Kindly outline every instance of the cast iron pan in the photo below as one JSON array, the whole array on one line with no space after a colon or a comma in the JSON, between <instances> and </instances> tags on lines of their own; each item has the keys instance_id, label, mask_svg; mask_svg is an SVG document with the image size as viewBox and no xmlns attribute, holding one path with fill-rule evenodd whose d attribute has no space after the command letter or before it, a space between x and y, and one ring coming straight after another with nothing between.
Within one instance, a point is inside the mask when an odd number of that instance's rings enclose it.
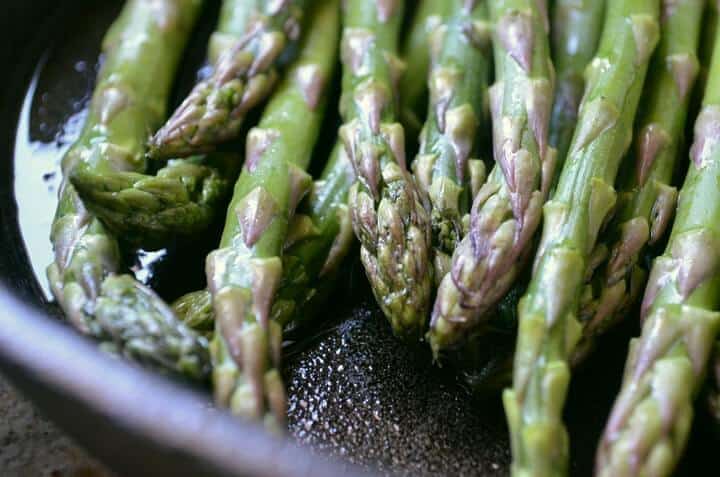
<instances>
[{"instance_id":1,"label":"cast iron pan","mask_svg":"<svg viewBox=\"0 0 720 477\"><path fill-rule=\"evenodd\" d=\"M0 118L0 360L0 370L48 416L121 476L198 476L202 475L285 476L361 475L365 472L412 475L508 475L509 447L502 406L497 398L474 402L448 369L434 368L425 349L411 350L395 342L372 300L358 262L349 259L342 282L312 337L288 347L285 370L290 399L288 440L271 437L253 425L239 422L211 407L209 393L149 373L105 355L66 326L45 292L44 266L50 261L49 228L59 176L56 167L63 149L77 134L95 77L100 39L121 6L121 1L65 0L5 0L0 18L0 97L3 103ZM628 325L603 341L599 354L574 375L567 414L572 439L573 475L590 476L595 444L619 384L628 335L638 331L630 319ZM203 256L213 245L213 233L208 239L190 246L179 244L161 253L147 253L134 257L136 275L156 287L168 300L202 285ZM686 457L677 475L708 475L715 443L700 410ZM191 46L175 95L178 101L192 82L217 12L217 1L209 8ZM326 144L332 144L334 127L330 124Z\"/></svg>"}]
</instances>

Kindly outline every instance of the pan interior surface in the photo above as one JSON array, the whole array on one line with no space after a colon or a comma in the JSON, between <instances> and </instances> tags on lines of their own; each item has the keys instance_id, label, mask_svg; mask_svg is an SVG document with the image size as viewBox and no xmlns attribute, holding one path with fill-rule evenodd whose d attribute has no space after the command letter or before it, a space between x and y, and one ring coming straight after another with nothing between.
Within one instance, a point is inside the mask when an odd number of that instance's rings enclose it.
<instances>
[{"instance_id":1,"label":"pan interior surface","mask_svg":"<svg viewBox=\"0 0 720 477\"><path fill-rule=\"evenodd\" d=\"M371 298L358 260L350 260L345 266L346 277L311 337L289 345L284 371L289 393L289 433L300 443L321 454L334 456L385 474L508 476L510 452L504 415L499 396L481 401L471 399L449 368L436 368L425 348L410 349L396 341ZM53 259L48 238L60 179L59 163L64 151L78 135L84 119L98 65L98 55L101 38L123 2L111 2L83 2L85 14L81 18L59 15L61 31L54 32L27 88L15 135L14 162L14 183L0 186L14 188L19 232L3 230L3 240L33 274L32 297L52 313L58 313L50 301L44 267ZM567 419L572 437L573 475L591 475L595 444L619 384L626 347L627 328L605 340L601 357L595 357L578 374L571 391ZM190 248L181 244L158 251L139 251L126 258L137 278L157 289L168 301L203 286L204 255L215 246L218 227ZM176 102L182 98L194 80L204 57L204 46L213 25L218 3L213 2L194 38L177 85ZM696 431L679 475L701 475L692 471L711 465L707 431ZM335 131L327 130L327 143L333 143Z\"/></svg>"}]
</instances>

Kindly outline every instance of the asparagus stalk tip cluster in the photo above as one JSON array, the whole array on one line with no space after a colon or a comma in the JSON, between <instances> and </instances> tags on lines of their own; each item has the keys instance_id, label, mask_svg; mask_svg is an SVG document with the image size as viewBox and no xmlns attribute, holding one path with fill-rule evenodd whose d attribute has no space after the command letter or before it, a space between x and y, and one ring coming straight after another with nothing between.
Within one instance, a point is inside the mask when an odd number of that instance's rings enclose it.
<instances>
[{"instance_id":1,"label":"asparagus stalk tip cluster","mask_svg":"<svg viewBox=\"0 0 720 477\"><path fill-rule=\"evenodd\" d=\"M60 191L60 199L51 233L55 257L47 272L53 293L71 321L80 331L112 344L113 349L143 361L168 365L169 371L186 372L202 379L207 371L207 343L167 313L167 307L155 293L135 283L129 275L121 275L122 263L117 239L85 205L69 179L79 167L100 174L112 174L119 171L145 172L145 135L162 121L175 72L201 7L200 0L161 0L154 2L131 0L125 5L120 16L106 35L103 46L105 58L91 102L89 114L80 137L63 158L62 166L64 178ZM140 334L139 330L172 330L165 345L159 342L156 335ZM154 75L147 75L147 66L152 64ZM131 314L119 311L134 306Z\"/></svg>"},{"instance_id":2,"label":"asparagus stalk tip cluster","mask_svg":"<svg viewBox=\"0 0 720 477\"><path fill-rule=\"evenodd\" d=\"M432 283L432 274L430 254L430 224L425 204L413 179L406 167L404 129L396 120L397 87L403 66L396 56L397 40L404 1L380 1L348 0L345 4L345 25L341 47L344 70L341 112L345 123L340 130L340 136L357 175L357 180L350 193L349 201L354 230L361 244L361 258L377 301L390 322L396 335L409 340L419 340L425 328Z\"/></svg>"},{"instance_id":3,"label":"asparagus stalk tip cluster","mask_svg":"<svg viewBox=\"0 0 720 477\"><path fill-rule=\"evenodd\" d=\"M720 303L720 194L717 185L720 180L720 107L720 36L716 33L715 46L702 109L696 121L694 142L691 149L689 170L680 194L676 218L665 253L656 259L651 270L641 308L642 335L631 343L621 389L613 407L597 451L596 474L600 476L671 475L686 443L693 415L693 400L704 377L720 326L720 314L716 311Z\"/></svg>"},{"instance_id":4,"label":"asparagus stalk tip cluster","mask_svg":"<svg viewBox=\"0 0 720 477\"><path fill-rule=\"evenodd\" d=\"M480 322L509 289L529 254L532 238L540 222L542 207L554 174L555 151L548 146L548 129L554 86L554 72L550 57L546 6L531 0L490 2L491 17L495 25L494 45L497 81L490 89L491 116L493 120L493 152L497 164L475 197L472 207L468 233L455 250L449 272L441 280L433 310L429 338L434 354L460 343Z\"/></svg>"},{"instance_id":5,"label":"asparagus stalk tip cluster","mask_svg":"<svg viewBox=\"0 0 720 477\"><path fill-rule=\"evenodd\" d=\"M421 136L420 152L413 165L414 173L418 183L429 199L431 208L432 242L436 279L444 276L449 266L450 257L463 235L463 218L469 211L472 198L485 180L485 163L476 157L478 150L478 130L481 123L489 73L489 28L485 2L473 2L453 1L448 7L448 19L438 24L431 34L430 45L432 67L429 76L430 101L427 118Z\"/></svg>"},{"instance_id":6,"label":"asparagus stalk tip cluster","mask_svg":"<svg viewBox=\"0 0 720 477\"><path fill-rule=\"evenodd\" d=\"M71 173L70 180L89 210L98 217L110 231L132 245L149 249L161 248L170 242L179 238L189 239L203 232L213 223L231 188L231 181L237 174L240 162L236 154L215 153L210 155L184 159L172 160L154 176L133 172L100 173L89 167L78 167Z\"/></svg>"},{"instance_id":7,"label":"asparagus stalk tip cluster","mask_svg":"<svg viewBox=\"0 0 720 477\"><path fill-rule=\"evenodd\" d=\"M111 344L122 343L117 351L126 357L161 371L176 370L182 374L198 380L203 380L210 375L208 345L204 337L200 337L188 327L179 322L172 308L157 298L154 292L128 275L115 275L104 280L94 311L95 318Z\"/></svg>"},{"instance_id":8,"label":"asparagus stalk tip cluster","mask_svg":"<svg viewBox=\"0 0 720 477\"><path fill-rule=\"evenodd\" d=\"M282 256L292 218L300 202L312 187L312 180L306 171L318 136L325 108L325 92L332 76L337 42L332 39L339 37L339 9L336 0L318 6L314 11L297 60L289 69L286 77L264 112L258 126L250 131L246 143L246 162L235 188L219 249L207 257L207 278L215 315L216 331L212 349L216 401L238 414L280 424L285 417L285 393L280 372L280 359L282 343L282 325L271 318L273 304L283 276Z\"/></svg>"},{"instance_id":9,"label":"asparagus stalk tip cluster","mask_svg":"<svg viewBox=\"0 0 720 477\"><path fill-rule=\"evenodd\" d=\"M659 2L652 0L609 0L605 24L597 55L586 71L587 84L572 142L553 197L544 207L544 228L531 282L519 305L519 324L512 387L504 393L503 399L511 435L514 475L566 475L568 470L568 437L562 421L562 414L570 378L568 362L582 331L577 315L586 275L599 233L612 211L616 198L613 187L620 162L631 141L632 126L649 61L659 37Z\"/></svg>"},{"instance_id":10,"label":"asparagus stalk tip cluster","mask_svg":"<svg viewBox=\"0 0 720 477\"><path fill-rule=\"evenodd\" d=\"M199 153L211 151L217 144L234 139L239 135L246 114L265 99L271 92L276 81L277 73L276 68L285 58L284 52L300 38L303 11L307 2L303 0L286 0L268 1L252 0L254 11L248 15L248 24L244 34L235 44L220 55L210 77L198 83L168 121L153 137L150 144L150 155L155 158L184 157Z\"/></svg>"}]
</instances>

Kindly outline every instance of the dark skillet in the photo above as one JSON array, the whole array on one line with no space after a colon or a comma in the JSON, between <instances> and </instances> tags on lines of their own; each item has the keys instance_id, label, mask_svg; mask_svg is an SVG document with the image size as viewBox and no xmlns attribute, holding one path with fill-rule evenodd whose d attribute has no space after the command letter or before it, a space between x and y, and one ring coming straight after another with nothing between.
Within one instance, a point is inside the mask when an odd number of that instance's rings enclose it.
<instances>
[{"instance_id":1,"label":"dark skillet","mask_svg":"<svg viewBox=\"0 0 720 477\"><path fill-rule=\"evenodd\" d=\"M289 424L292 440L311 446L315 452L266 435L262 430L211 410L207 393L146 372L106 356L58 320L57 310L44 298L42 270L49 252L46 224L53 211L52 199L58 178L51 174L61 146L72 138L74 125L91 89L100 38L120 6L120 1L65 0L5 0L0 18L0 96L2 108L0 118L0 278L0 370L46 414L109 467L126 476L198 476L202 475L285 476L360 475L353 465L331 463L323 454L385 473L393 472L409 475L508 475L509 450L502 408L497 400L473 402L449 371L433 368L425 350L408 350L393 339L369 296L359 265L351 259L346 274L313 339L289 347L285 373L290 395ZM630 324L603 342L600 354L578 372L571 391L567 416L572 437L573 475L590 476L594 447L620 379L628 335L638 331ZM202 244L173 247L166 258L140 271L168 300L201 284L203 255L213 244L212 236ZM679 475L712 475L714 445L702 410ZM191 48L177 91L178 99L192 82L217 5L208 12ZM26 92L33 83L36 89L22 108Z\"/></svg>"}]
</instances>

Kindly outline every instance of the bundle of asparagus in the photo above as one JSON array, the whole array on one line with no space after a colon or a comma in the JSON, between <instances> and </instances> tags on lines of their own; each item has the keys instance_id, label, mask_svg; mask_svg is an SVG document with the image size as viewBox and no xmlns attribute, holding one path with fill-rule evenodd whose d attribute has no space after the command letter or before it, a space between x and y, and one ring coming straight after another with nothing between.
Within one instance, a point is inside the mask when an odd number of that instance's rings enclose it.
<instances>
[{"instance_id":1,"label":"bundle of asparagus","mask_svg":"<svg viewBox=\"0 0 720 477\"><path fill-rule=\"evenodd\" d=\"M677 190L670 185L685 125L690 94L699 69L697 53L703 2L699 0L686 0L682 2L662 4L661 40L650 67L649 77L653 79L648 85L642 103L643 114L636 126L634 157L629 157L619 178L619 210L605 233L604 244L595 249L594 265L600 263L593 275L593 299L582 305L583 336L576 352L576 359L581 359L593 345L594 338L605 331L616 321L627 314L644 287L646 274L641 259L647 247L655 244L664 237L675 209ZM602 256L607 256L606 263L602 263Z\"/></svg>"},{"instance_id":2,"label":"bundle of asparagus","mask_svg":"<svg viewBox=\"0 0 720 477\"><path fill-rule=\"evenodd\" d=\"M213 152L209 155L170 160L154 175L143 174L144 171L100 171L86 167L75 168L71 173L70 179L87 207L115 234L123 237L126 242L146 248L161 248L176 237L182 237L189 240L205 230L216 218L222 209L240 164L235 154ZM221 50L241 39L253 12L251 3L244 0L224 0L222 9L216 30L211 37L208 49L208 64L215 68Z\"/></svg>"},{"instance_id":3,"label":"bundle of asparagus","mask_svg":"<svg viewBox=\"0 0 720 477\"><path fill-rule=\"evenodd\" d=\"M64 179L51 237L56 259L47 272L54 295L72 323L81 331L111 345L116 351L145 363L203 379L208 373L207 342L177 321L169 307L151 290L138 283L129 275L123 275L118 239L87 207L68 178L79 168L101 175L113 174L117 171L145 172L145 142L147 133L162 121L174 75L201 7L200 0L131 0L125 6L120 16L105 37L103 48L105 59L90 106L90 113L80 137L62 160ZM147 75L147 65L153 65L154 75Z\"/></svg>"},{"instance_id":4,"label":"bundle of asparagus","mask_svg":"<svg viewBox=\"0 0 720 477\"><path fill-rule=\"evenodd\" d=\"M553 178L555 153L548 145L548 127L554 87L554 77L549 48L547 9L540 3L531 0L511 1L490 1L490 10L495 29L494 41L496 80L490 91L490 103L493 122L493 152L496 164L486 183L477 194L473 202L468 233L455 250L450 267L440 283L428 338L434 354L455 345L474 329L510 288L530 250L531 240L540 222L542 205Z\"/></svg>"},{"instance_id":5,"label":"bundle of asparagus","mask_svg":"<svg viewBox=\"0 0 720 477\"><path fill-rule=\"evenodd\" d=\"M570 376L568 364L581 333L581 325L577 318L585 274L590 266L600 230L614 207L616 195L613 185L620 161L630 143L632 127L649 60L659 37L659 4L651 0L609 0L604 28L597 55L588 67L586 91L579 112L578 124L553 197L545 206L545 221L532 279L527 292L519 303L519 324L512 389L505 391L504 402L512 439L513 455L513 474L518 475L565 475L568 468L568 438L562 422L562 413Z\"/></svg>"},{"instance_id":6,"label":"bundle of asparagus","mask_svg":"<svg viewBox=\"0 0 720 477\"><path fill-rule=\"evenodd\" d=\"M641 309L642 335L631 343L622 386L607 423L597 454L597 474L601 476L671 475L686 442L692 418L692 402L706 372L707 363L720 327L720 314L716 311L720 303L720 228L720 192L717 185L720 180L720 71L720 35L716 34L715 47L702 109L695 124L695 139L691 149L689 170L680 194L677 215L665 253L656 259L650 274Z\"/></svg>"},{"instance_id":7,"label":"bundle of asparagus","mask_svg":"<svg viewBox=\"0 0 720 477\"><path fill-rule=\"evenodd\" d=\"M551 43L557 78L557 88L550 122L549 144L557 150L557 168L561 168L566 156L577 120L578 109L584 90L584 71L595 54L604 16L605 2L597 0L578 1L574 0L557 0L553 6L551 21L552 32ZM514 338L512 334L517 326L517 303L526 290L525 280L520 279L498 305L489 324L490 331L480 332L449 357L473 392L481 395L496 392L511 382L514 350Z\"/></svg>"},{"instance_id":8,"label":"bundle of asparagus","mask_svg":"<svg viewBox=\"0 0 720 477\"><path fill-rule=\"evenodd\" d=\"M217 403L244 417L262 420L273 430L283 427L286 397L281 375L282 336L288 328L303 332L332 291L356 235L371 289L397 336L414 344L425 338L435 356L453 356L485 391L513 383L503 396L511 435L514 476L560 476L568 474L568 437L561 419L572 367L596 348L597 337L631 311L646 283L645 265L670 226L678 195L674 185L696 77L703 67L703 52L713 50L702 109L696 121L688 174L677 203L677 216L665 253L654 261L642 305L643 334L632 342L623 384L597 451L597 476L670 475L682 452L691 424L693 399L701 386L720 327L718 287L720 144L720 36L712 21L702 22L702 0L558 0L551 5L533 0L424 0L416 10L403 44L409 73L397 53L406 8L399 0L287 0L225 0L208 49L208 72L162 128L165 106L184 47L202 7L202 0L129 0L105 39L103 64L82 135L63 160L64 180L52 233L56 261L47 269L53 292L72 324L110 349L149 366L202 381L212 376ZM228 211L219 247L206 258L207 289L185 295L172 306L123 270L122 247L162 247L203 234L223 209ZM336 144L317 181L307 171L323 132L338 51L343 67L340 106L343 124L329 135ZM218 147L233 148L249 111L269 99L257 124L246 136L243 169L227 202L242 161ZM405 131L419 128L420 149L409 172L405 156ZM718 415L720 369L717 365L705 400ZM542 233L532 269L520 274L532 255L543 215ZM490 106L492 149L484 140ZM496 162L488 175L484 160L491 151Z\"/></svg>"}]
</instances>

